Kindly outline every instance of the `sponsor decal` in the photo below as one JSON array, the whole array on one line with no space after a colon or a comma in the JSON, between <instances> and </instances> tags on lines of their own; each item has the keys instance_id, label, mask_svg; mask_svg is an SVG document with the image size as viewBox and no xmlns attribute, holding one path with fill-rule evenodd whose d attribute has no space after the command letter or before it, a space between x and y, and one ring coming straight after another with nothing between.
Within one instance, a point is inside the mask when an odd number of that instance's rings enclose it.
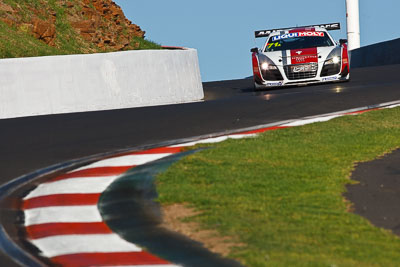
<instances>
[{"instance_id":1,"label":"sponsor decal","mask_svg":"<svg viewBox=\"0 0 400 267\"><path fill-rule=\"evenodd\" d=\"M322 81L332 81L340 79L337 77L326 77L328 78L323 78Z\"/></svg>"},{"instance_id":2,"label":"sponsor decal","mask_svg":"<svg viewBox=\"0 0 400 267\"><path fill-rule=\"evenodd\" d=\"M324 32L306 31L304 32L297 32L280 35L272 37L272 41L278 41L278 40L291 38L298 37L324 37L325 35L325 33Z\"/></svg>"},{"instance_id":3,"label":"sponsor decal","mask_svg":"<svg viewBox=\"0 0 400 267\"><path fill-rule=\"evenodd\" d=\"M308 48L304 49L297 49L291 50L291 64L296 64L313 63L317 63L318 61L318 53L317 48Z\"/></svg>"},{"instance_id":4,"label":"sponsor decal","mask_svg":"<svg viewBox=\"0 0 400 267\"><path fill-rule=\"evenodd\" d=\"M266 86L282 86L283 84L283 82L277 82L273 83L266 83Z\"/></svg>"},{"instance_id":5,"label":"sponsor decal","mask_svg":"<svg viewBox=\"0 0 400 267\"><path fill-rule=\"evenodd\" d=\"M324 37L325 35L325 33L323 32L308 31L306 32L299 32L299 37L311 36L312 37Z\"/></svg>"},{"instance_id":6,"label":"sponsor decal","mask_svg":"<svg viewBox=\"0 0 400 267\"><path fill-rule=\"evenodd\" d=\"M317 56L315 55L306 55L304 56L298 56L292 57L292 62L293 64L310 63L317 62Z\"/></svg>"},{"instance_id":7,"label":"sponsor decal","mask_svg":"<svg viewBox=\"0 0 400 267\"><path fill-rule=\"evenodd\" d=\"M293 72L296 73L300 72L304 72L306 71L306 67L303 65L299 66L294 66L292 69Z\"/></svg>"},{"instance_id":8,"label":"sponsor decal","mask_svg":"<svg viewBox=\"0 0 400 267\"><path fill-rule=\"evenodd\" d=\"M290 33L288 34L287 34L275 36L272 39L272 41L277 41L283 39L298 37L298 33Z\"/></svg>"},{"instance_id":9,"label":"sponsor decal","mask_svg":"<svg viewBox=\"0 0 400 267\"><path fill-rule=\"evenodd\" d=\"M285 28L277 29L263 30L255 31L255 37L257 38L262 37L266 37L273 33L274 32L278 32L287 30L291 30L291 32L296 32L308 30L309 32L311 28L312 31L315 31L315 28L318 27L323 28L327 30L340 30L340 23L330 23L332 24L313 25L297 27Z\"/></svg>"},{"instance_id":10,"label":"sponsor decal","mask_svg":"<svg viewBox=\"0 0 400 267\"><path fill-rule=\"evenodd\" d=\"M302 72L304 72L317 71L318 67L317 65L311 64L307 64L305 65L299 65L291 66L291 71L295 73Z\"/></svg>"},{"instance_id":11,"label":"sponsor decal","mask_svg":"<svg viewBox=\"0 0 400 267\"><path fill-rule=\"evenodd\" d=\"M274 30L265 30L260 31L255 31L255 37L257 38L262 37L266 37L270 35Z\"/></svg>"},{"instance_id":12,"label":"sponsor decal","mask_svg":"<svg viewBox=\"0 0 400 267\"><path fill-rule=\"evenodd\" d=\"M318 27L325 28L327 30L340 30L341 26L340 27L340 23L334 23L330 24L318 25Z\"/></svg>"}]
</instances>

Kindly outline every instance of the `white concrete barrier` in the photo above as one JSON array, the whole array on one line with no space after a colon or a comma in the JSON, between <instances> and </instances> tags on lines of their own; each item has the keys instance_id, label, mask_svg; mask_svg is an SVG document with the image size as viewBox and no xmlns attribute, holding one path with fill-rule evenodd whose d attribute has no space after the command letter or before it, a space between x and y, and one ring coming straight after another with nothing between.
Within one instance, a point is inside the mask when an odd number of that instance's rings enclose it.
<instances>
[{"instance_id":1,"label":"white concrete barrier","mask_svg":"<svg viewBox=\"0 0 400 267\"><path fill-rule=\"evenodd\" d=\"M92 111L127 108L198 101L204 97L199 68L197 52L194 48L183 50L145 50L83 55L55 56L27 58L7 59L0 60L0 119L39 115Z\"/></svg>"}]
</instances>

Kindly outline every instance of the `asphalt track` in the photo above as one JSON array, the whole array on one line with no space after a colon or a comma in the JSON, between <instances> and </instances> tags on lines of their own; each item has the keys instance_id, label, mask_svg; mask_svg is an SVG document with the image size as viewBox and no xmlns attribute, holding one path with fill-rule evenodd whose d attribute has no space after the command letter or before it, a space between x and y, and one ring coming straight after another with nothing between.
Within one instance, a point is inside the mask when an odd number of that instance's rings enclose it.
<instances>
[{"instance_id":1,"label":"asphalt track","mask_svg":"<svg viewBox=\"0 0 400 267\"><path fill-rule=\"evenodd\" d=\"M120 110L57 115L0 120L0 183L3 184L21 175L58 163L77 158L124 148L133 147L176 139L207 134L279 121L304 117L382 103L400 99L400 65L356 69L352 71L352 81L347 83L318 85L303 87L282 88L274 90L254 92L252 88L252 79L205 83L205 101L196 103ZM12 263L1 256L0 260L3 267Z\"/></svg>"},{"instance_id":2,"label":"asphalt track","mask_svg":"<svg viewBox=\"0 0 400 267\"><path fill-rule=\"evenodd\" d=\"M392 153L385 156L377 160L358 164L350 179L361 182L358 185L347 185L348 192L344 196L354 204L354 212L366 218L376 226L391 230L395 234L400 236L400 150L397 150Z\"/></svg>"}]
</instances>

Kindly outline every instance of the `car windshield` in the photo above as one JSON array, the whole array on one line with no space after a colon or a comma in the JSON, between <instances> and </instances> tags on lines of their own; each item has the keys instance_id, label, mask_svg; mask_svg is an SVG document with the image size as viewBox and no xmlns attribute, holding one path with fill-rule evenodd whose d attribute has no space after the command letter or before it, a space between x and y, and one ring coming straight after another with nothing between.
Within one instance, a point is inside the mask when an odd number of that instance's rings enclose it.
<instances>
[{"instance_id":1,"label":"car windshield","mask_svg":"<svg viewBox=\"0 0 400 267\"><path fill-rule=\"evenodd\" d=\"M265 51L266 52L280 51L284 50L303 49L307 48L320 47L333 46L334 44L327 34L324 32L300 32L296 33L292 33L274 36L270 37L266 46Z\"/></svg>"}]
</instances>

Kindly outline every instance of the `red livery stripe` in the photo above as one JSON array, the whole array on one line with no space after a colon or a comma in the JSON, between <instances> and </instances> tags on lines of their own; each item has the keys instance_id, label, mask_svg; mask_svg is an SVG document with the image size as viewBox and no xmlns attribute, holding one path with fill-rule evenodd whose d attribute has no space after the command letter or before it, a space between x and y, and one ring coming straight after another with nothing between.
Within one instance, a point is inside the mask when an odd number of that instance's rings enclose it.
<instances>
[{"instance_id":1,"label":"red livery stripe","mask_svg":"<svg viewBox=\"0 0 400 267\"><path fill-rule=\"evenodd\" d=\"M113 253L84 253L80 254L64 255L51 258L51 261L56 264L69 267L82 266L111 266L136 265L149 265L166 264L170 264L169 262L161 259L148 253L148 252L143 251L141 252L135 252Z\"/></svg>"},{"instance_id":2,"label":"red livery stripe","mask_svg":"<svg viewBox=\"0 0 400 267\"><path fill-rule=\"evenodd\" d=\"M96 193L94 194L60 194L41 196L29 199L23 201L22 210L26 210L36 208L56 206L74 206L91 205L95 205L98 203L101 193Z\"/></svg>"},{"instance_id":3,"label":"red livery stripe","mask_svg":"<svg viewBox=\"0 0 400 267\"><path fill-rule=\"evenodd\" d=\"M343 73L344 72L346 67L347 67L347 71L349 72L350 70L349 59L348 52L348 48L347 44L343 44L342 55L342 66L341 73Z\"/></svg>"},{"instance_id":4,"label":"red livery stripe","mask_svg":"<svg viewBox=\"0 0 400 267\"><path fill-rule=\"evenodd\" d=\"M34 225L26 227L27 235L29 239L37 239L51 236L66 235L77 234L81 235L96 234L111 234L112 232L106 224L102 222L98 222L94 223L50 223Z\"/></svg>"},{"instance_id":5,"label":"red livery stripe","mask_svg":"<svg viewBox=\"0 0 400 267\"><path fill-rule=\"evenodd\" d=\"M297 49L291 50L291 60L292 60L291 64L295 64L312 63L317 63L318 61L318 55L317 48L308 48L304 49Z\"/></svg>"}]
</instances>

